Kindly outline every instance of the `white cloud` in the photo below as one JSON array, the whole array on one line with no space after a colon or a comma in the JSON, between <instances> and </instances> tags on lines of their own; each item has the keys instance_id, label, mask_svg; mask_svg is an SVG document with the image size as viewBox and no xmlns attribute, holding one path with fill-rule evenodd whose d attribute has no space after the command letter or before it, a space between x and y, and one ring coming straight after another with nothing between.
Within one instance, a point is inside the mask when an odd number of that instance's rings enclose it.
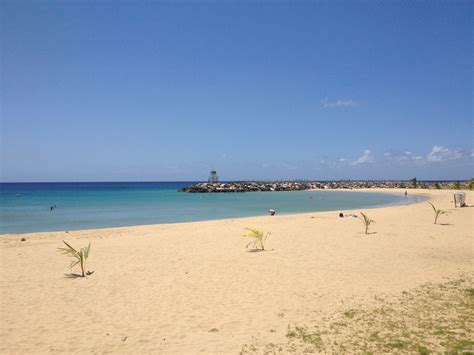
<instances>
[{"instance_id":1,"label":"white cloud","mask_svg":"<svg viewBox=\"0 0 474 355\"><path fill-rule=\"evenodd\" d=\"M345 157L337 158L333 158L323 157L323 158L319 160L319 164L323 165L329 168L341 168L347 166L349 162L348 159L344 158Z\"/></svg>"},{"instance_id":2,"label":"white cloud","mask_svg":"<svg viewBox=\"0 0 474 355\"><path fill-rule=\"evenodd\" d=\"M403 165L403 164L408 163L412 161L419 161L423 159L423 156L412 155L414 154L410 151L406 151L402 153L392 153L388 152L384 153L384 156L386 160L393 162L399 163Z\"/></svg>"},{"instance_id":3,"label":"white cloud","mask_svg":"<svg viewBox=\"0 0 474 355\"><path fill-rule=\"evenodd\" d=\"M350 163L352 166L361 164L370 163L374 161L374 159L371 151L367 149L366 149L362 155L356 160Z\"/></svg>"},{"instance_id":4,"label":"white cloud","mask_svg":"<svg viewBox=\"0 0 474 355\"><path fill-rule=\"evenodd\" d=\"M437 146L435 145L427 156L427 161L432 162L440 162L448 160L456 160L462 158L463 154L463 152L457 149L453 150L442 146Z\"/></svg>"},{"instance_id":5,"label":"white cloud","mask_svg":"<svg viewBox=\"0 0 474 355\"><path fill-rule=\"evenodd\" d=\"M341 168L346 166L350 163L348 159L343 157L336 158L332 158L325 156L319 160L319 164L323 165L329 168Z\"/></svg>"},{"instance_id":6,"label":"white cloud","mask_svg":"<svg viewBox=\"0 0 474 355\"><path fill-rule=\"evenodd\" d=\"M339 99L335 101L329 101L329 99L327 98L323 98L325 99L321 100L321 104L323 108L332 108L349 107L353 107L357 105L357 104L354 100L350 99Z\"/></svg>"}]
</instances>

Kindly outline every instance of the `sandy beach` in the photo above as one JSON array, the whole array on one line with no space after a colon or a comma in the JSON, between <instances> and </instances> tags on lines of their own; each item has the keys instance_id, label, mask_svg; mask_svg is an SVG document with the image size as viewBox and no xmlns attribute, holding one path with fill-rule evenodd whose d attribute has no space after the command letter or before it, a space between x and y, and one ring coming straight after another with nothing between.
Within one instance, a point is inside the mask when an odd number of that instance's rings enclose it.
<instances>
[{"instance_id":1,"label":"sandy beach","mask_svg":"<svg viewBox=\"0 0 474 355\"><path fill-rule=\"evenodd\" d=\"M452 342L443 334L426 333L421 323L416 324L419 333L415 339L405 335L409 344L386 343L387 337L370 338L374 326L389 313L401 329L410 327L415 318L408 313L412 304L436 310L436 301L473 288L473 224L474 208L454 208L452 190L409 190L410 194L428 195L433 205L450 212L439 217L438 224L434 224L434 212L427 202L365 210L376 222L367 236L360 218L338 218L338 212L359 214L359 210L262 217L78 231L0 236L1 279L0 326L0 353L109 352L209 353L333 351L370 350L374 351L411 350L417 344L431 350L440 351L473 341L472 296L458 302L463 305L468 301L471 313L466 315L463 309L453 309L445 319ZM64 239L75 247L92 245L87 269L95 272L87 278L68 278L70 260L56 251ZM242 235L246 226L270 232L264 252L249 252L245 247L248 242ZM474 204L474 192L467 191L467 203ZM371 317L384 307L388 307L384 315ZM446 290L438 298L430 296L440 290ZM374 190L403 194L402 190ZM364 329L359 336L355 328Z\"/></svg>"}]
</instances>

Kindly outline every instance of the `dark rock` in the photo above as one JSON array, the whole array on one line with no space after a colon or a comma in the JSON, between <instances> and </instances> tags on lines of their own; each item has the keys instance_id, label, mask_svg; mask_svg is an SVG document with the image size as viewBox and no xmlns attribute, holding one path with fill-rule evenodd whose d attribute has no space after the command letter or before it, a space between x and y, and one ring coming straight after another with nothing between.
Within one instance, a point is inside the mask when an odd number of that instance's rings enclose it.
<instances>
[{"instance_id":1,"label":"dark rock","mask_svg":"<svg viewBox=\"0 0 474 355\"><path fill-rule=\"evenodd\" d=\"M280 181L276 182L234 181L236 182L218 183L199 183L189 186L183 188L177 191L193 193L238 193L247 192L286 191L297 191L313 189L346 189L377 188L398 188L402 189L413 188L413 184L409 181ZM425 189L440 188L451 189L455 188L455 183L443 182L419 182L416 188Z\"/></svg>"}]
</instances>

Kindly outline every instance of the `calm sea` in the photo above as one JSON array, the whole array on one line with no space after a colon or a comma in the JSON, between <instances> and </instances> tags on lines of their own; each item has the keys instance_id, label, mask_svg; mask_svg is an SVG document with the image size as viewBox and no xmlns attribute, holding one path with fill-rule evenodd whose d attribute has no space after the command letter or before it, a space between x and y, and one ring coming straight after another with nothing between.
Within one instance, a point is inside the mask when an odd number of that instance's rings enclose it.
<instances>
[{"instance_id":1,"label":"calm sea","mask_svg":"<svg viewBox=\"0 0 474 355\"><path fill-rule=\"evenodd\" d=\"M176 192L180 188L188 185L192 182L128 182L126 183L0 183L0 233L23 233L45 231L56 231L180 222L267 215L267 210L273 208L280 214L320 211L340 211L380 206L411 203L419 201L422 197L409 194L406 199L402 190L399 195L343 191L259 192L228 194L195 194Z\"/></svg>"}]
</instances>

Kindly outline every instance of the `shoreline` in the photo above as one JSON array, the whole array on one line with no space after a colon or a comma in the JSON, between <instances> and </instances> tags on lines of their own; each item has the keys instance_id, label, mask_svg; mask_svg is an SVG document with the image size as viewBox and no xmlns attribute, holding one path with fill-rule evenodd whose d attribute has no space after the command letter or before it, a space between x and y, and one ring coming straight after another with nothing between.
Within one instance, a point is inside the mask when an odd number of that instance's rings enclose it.
<instances>
[{"instance_id":1,"label":"shoreline","mask_svg":"<svg viewBox=\"0 0 474 355\"><path fill-rule=\"evenodd\" d=\"M339 218L334 211L183 223L63 232L27 234L23 243L17 235L0 238L0 284L3 290L0 305L0 353L37 352L215 353L264 352L269 344L282 344L285 353L295 329L313 331L319 325L328 327L322 335L321 352L343 351L332 347L361 314L382 316L381 310L395 309L387 321L404 324L404 301L396 303L402 297L420 294L426 285L445 285L446 281L458 283L433 289L433 297L419 300L430 309L439 309L434 297L448 287L463 287L452 291L459 295L474 287L474 252L472 248L474 208L454 208L451 191L426 191L434 205L449 212L433 224L433 210L426 202L370 209L367 214L376 221L366 235L360 218ZM87 269L95 273L86 278L74 278L68 266L71 260L58 252L63 239L76 248L92 245ZM245 247L248 240L242 237L247 226L270 233L263 252L251 252ZM435 352L449 351L437 334L425 333L441 341L425 347ZM297 354L303 352L307 344L294 343ZM369 324L357 324L357 330L372 331ZM474 192L467 190L467 202L473 204ZM456 331L456 323L445 325L449 331ZM466 330L467 337L472 339L472 330ZM359 213L348 209L345 213Z\"/></svg>"},{"instance_id":2,"label":"shoreline","mask_svg":"<svg viewBox=\"0 0 474 355\"><path fill-rule=\"evenodd\" d=\"M254 215L256 216L233 217L217 219L210 219L195 221L188 221L168 223L141 224L137 225L95 228L85 229L80 229L49 231L44 231L21 233L0 233L0 238L17 237L25 237L29 235L46 234L58 233L89 232L104 230L112 230L126 228L145 227L162 226L160 225L170 226L182 224L201 223L205 222L239 220L263 217L271 217L266 215ZM395 188L372 188L346 189L338 188L336 189L317 189L303 190L306 191L311 191L320 192L324 191L345 192L365 192L382 193L392 195L399 195L404 193L405 189ZM383 205L361 208L364 210L371 210L375 209L411 205L429 201L429 195L425 189L417 189L419 190L410 189L410 195L421 196L428 199L422 201L418 201L406 204L401 203L392 203ZM300 212L284 214L277 214L271 218L282 216L295 216L299 215L336 212L344 210L334 209L336 210L331 210L308 212ZM277 191L290 193L295 191ZM347 209L346 211L355 211L355 209ZM416 194L412 192L416 190Z\"/></svg>"}]
</instances>

